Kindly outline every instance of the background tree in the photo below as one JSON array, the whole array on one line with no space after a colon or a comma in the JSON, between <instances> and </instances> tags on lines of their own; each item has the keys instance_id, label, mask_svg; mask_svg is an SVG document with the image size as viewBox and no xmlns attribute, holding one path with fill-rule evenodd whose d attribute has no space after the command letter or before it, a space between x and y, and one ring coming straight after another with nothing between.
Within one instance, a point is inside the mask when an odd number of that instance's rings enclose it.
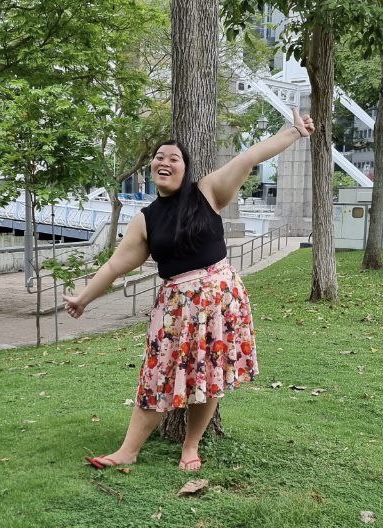
<instances>
[{"instance_id":1,"label":"background tree","mask_svg":"<svg viewBox=\"0 0 383 528\"><path fill-rule=\"evenodd\" d=\"M105 111L98 114L99 122L95 130L102 127L103 133L97 137L104 162L100 169L100 175L104 176L103 185L107 187L112 203L112 220L109 232L109 246L114 248L121 205L118 198L121 182L140 168L147 159L151 146L150 137L156 134L160 123L169 127L169 119L164 119L163 112L159 112L159 104L152 102L147 92L149 77L145 71L146 65L141 59L140 53L144 39L148 40L167 17L149 2L132 2L128 0L96 0L90 4L79 4L72 0L65 0L59 3L51 0L36 2L30 0L21 5L14 3L1 3L0 10L2 21L0 28L0 74L4 80L17 77L25 80L37 88L70 84L74 99L85 101L92 107L96 103L102 105ZM17 193L8 186L3 185L2 204L14 199Z\"/></svg>"},{"instance_id":2,"label":"background tree","mask_svg":"<svg viewBox=\"0 0 383 528\"><path fill-rule=\"evenodd\" d=\"M380 90L377 115L374 132L374 139L375 167L371 209L369 230L366 247L363 259L362 266L365 269L382 269L382 252L383 230L383 52L381 58L381 73Z\"/></svg>"},{"instance_id":3,"label":"background tree","mask_svg":"<svg viewBox=\"0 0 383 528\"><path fill-rule=\"evenodd\" d=\"M0 87L0 109L2 117L0 124L0 172L3 176L2 184L5 189L22 189L31 196L33 226L35 246L33 267L37 278L37 304L36 317L37 345L40 345L40 269L38 247L38 236L36 220L36 210L48 204L53 205L57 200L67 198L68 193L79 196L83 193L84 184L92 181L97 184L97 177L101 168L99 148L95 139L97 135L97 122L96 113L88 104L78 103L68 87L62 85L39 88L31 88L26 81L13 81Z\"/></svg>"},{"instance_id":4,"label":"background tree","mask_svg":"<svg viewBox=\"0 0 383 528\"><path fill-rule=\"evenodd\" d=\"M290 17L284 33L284 49L288 55L293 54L307 69L312 90L312 103L311 112L317 127L316 133L311 137L311 145L313 172L313 263L312 285L310 298L313 302L321 299L332 300L337 299L337 286L332 214L332 164L331 149L332 123L331 119L334 82L334 50L335 42L351 31L359 32L359 39L364 49L383 36L379 19L372 18L381 5L381 0L370 0L357 4L350 0L346 0L341 3L331 0L318 1L304 0L273 0L268 3L282 12L286 17ZM236 33L245 28L246 20L252 16L256 7L264 8L266 2L246 0L240 3L230 0L224 0L222 10L226 18L225 23L227 30ZM297 13L291 18L291 12Z\"/></svg>"}]
</instances>

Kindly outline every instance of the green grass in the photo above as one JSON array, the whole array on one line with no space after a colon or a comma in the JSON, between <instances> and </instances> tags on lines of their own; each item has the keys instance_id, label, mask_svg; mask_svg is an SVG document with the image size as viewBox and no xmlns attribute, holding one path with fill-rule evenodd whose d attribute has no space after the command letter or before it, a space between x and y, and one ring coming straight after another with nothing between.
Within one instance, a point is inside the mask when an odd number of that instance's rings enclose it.
<instances>
[{"instance_id":1,"label":"green grass","mask_svg":"<svg viewBox=\"0 0 383 528\"><path fill-rule=\"evenodd\" d=\"M336 304L306 302L310 288L311 250L300 250L246 280L254 308L261 373L256 383L242 386L240 390L226 395L220 404L227 436L222 439L209 437L203 442L202 455L206 461L198 477L209 479L209 487L204 495L186 498L177 497L177 491L193 476L177 470L180 446L163 441L155 436L144 447L139 462L130 474L122 474L113 469L102 472L94 471L82 463L84 455L108 453L118 447L132 408L123 405L126 398L133 398L145 336L145 325L139 325L119 332L38 348L25 348L1 352L0 373L0 526L6 528L150 528L286 528L355 528L361 526L360 511L372 510L376 515L375 527L383 527L383 337L383 272L360 273L361 252L340 253L337 257L341 300ZM101 489L101 485L124 496L122 501ZM310 395L314 388L326 389L319 397ZM295 392L289 385L305 386L306 390ZM270 388L274 380L283 383L279 389ZM162 513L160 519L152 518L160 508Z\"/></svg>"}]
</instances>

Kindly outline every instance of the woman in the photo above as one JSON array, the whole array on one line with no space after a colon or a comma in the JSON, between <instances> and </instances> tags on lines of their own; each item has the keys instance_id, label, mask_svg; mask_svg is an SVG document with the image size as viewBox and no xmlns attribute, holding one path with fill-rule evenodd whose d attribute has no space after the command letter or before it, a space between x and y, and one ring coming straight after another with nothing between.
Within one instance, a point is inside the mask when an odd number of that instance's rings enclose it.
<instances>
[{"instance_id":1,"label":"woman","mask_svg":"<svg viewBox=\"0 0 383 528\"><path fill-rule=\"evenodd\" d=\"M124 237L107 263L102 266L82 293L76 297L65 296L67 314L79 318L87 305L105 291L117 277L127 273L143 264L150 254L158 264L159 275L164 280L151 313L145 358L140 373L136 402L125 438L120 448L110 455L86 459L95 467L101 469L109 466L134 463L143 444L162 420L162 413L175 408L186 407L188 412L187 428L179 467L184 470L197 471L201 465L198 449L200 441L215 411L218 397L222 397L225 389L235 388L243 381L250 381L258 373L252 319L247 293L236 271L227 263L222 222L219 212L229 203L246 180L254 166L280 153L301 137L309 137L314 131L313 120L308 116L301 117L294 108L294 125L259 143L234 158L223 167L207 175L197 183L193 183L188 155L183 146L174 141L161 144L156 150L151 165L152 177L158 191L158 198L133 218Z\"/></svg>"}]
</instances>

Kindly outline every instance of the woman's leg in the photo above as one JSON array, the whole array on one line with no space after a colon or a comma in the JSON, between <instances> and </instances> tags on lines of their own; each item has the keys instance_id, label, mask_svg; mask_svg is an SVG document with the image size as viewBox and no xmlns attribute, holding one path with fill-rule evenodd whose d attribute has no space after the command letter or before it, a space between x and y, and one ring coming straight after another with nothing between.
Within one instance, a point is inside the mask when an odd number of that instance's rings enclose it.
<instances>
[{"instance_id":1,"label":"woman's leg","mask_svg":"<svg viewBox=\"0 0 383 528\"><path fill-rule=\"evenodd\" d=\"M188 414L185 439L183 445L181 460L179 465L181 469L190 470L198 470L202 464L199 459L198 450L199 444L205 431L208 426L217 406L217 398L208 398L206 404L192 404L188 406Z\"/></svg>"},{"instance_id":2,"label":"woman's leg","mask_svg":"<svg viewBox=\"0 0 383 528\"><path fill-rule=\"evenodd\" d=\"M135 405L124 441L118 450L104 457L96 457L95 460L100 462L105 466L109 465L128 464L135 463L141 448L150 435L158 426L163 416L163 413L148 409L143 409ZM112 460L108 463L108 458Z\"/></svg>"}]
</instances>

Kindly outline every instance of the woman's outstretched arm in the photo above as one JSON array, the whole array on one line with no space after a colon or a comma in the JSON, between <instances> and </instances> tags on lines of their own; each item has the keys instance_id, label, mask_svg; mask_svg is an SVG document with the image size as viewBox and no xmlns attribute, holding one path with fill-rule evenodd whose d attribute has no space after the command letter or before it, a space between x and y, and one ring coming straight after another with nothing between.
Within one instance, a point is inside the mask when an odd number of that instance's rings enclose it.
<instances>
[{"instance_id":1,"label":"woman's outstretched arm","mask_svg":"<svg viewBox=\"0 0 383 528\"><path fill-rule=\"evenodd\" d=\"M309 137L315 130L313 122L310 116L306 115L301 117L296 108L293 109L294 121L294 125L254 145L247 150L239 154L221 168L206 176L198 183L201 190L209 200L214 202L218 209L225 207L232 199L236 193L247 179L253 167L266 160L282 152L296 141L302 137Z\"/></svg>"},{"instance_id":2,"label":"woman's outstretched arm","mask_svg":"<svg viewBox=\"0 0 383 528\"><path fill-rule=\"evenodd\" d=\"M103 294L112 284L116 278L125 274L135 269L145 262L149 255L149 253L146 236L146 228L144 215L141 211L131 222L126 233L115 251L111 257L98 271L83 291L77 296L71 296L63 295L63 299L66 301L65 308L72 317L77 318L81 316L86 306L95 299Z\"/></svg>"}]
</instances>

